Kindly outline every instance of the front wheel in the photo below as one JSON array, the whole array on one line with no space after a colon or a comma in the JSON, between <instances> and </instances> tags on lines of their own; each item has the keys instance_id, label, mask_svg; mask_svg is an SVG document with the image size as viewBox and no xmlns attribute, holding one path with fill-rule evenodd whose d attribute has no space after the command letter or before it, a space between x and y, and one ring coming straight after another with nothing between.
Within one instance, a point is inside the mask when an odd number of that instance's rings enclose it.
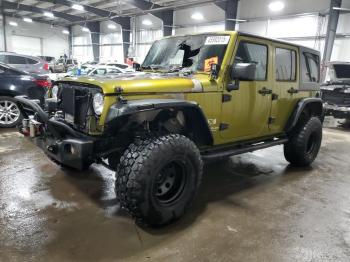
<instances>
[{"instance_id":1,"label":"front wheel","mask_svg":"<svg viewBox=\"0 0 350 262\"><path fill-rule=\"evenodd\" d=\"M322 139L322 124L319 118L315 117L311 117L309 120L304 122L300 124L292 131L289 142L284 145L284 153L286 160L290 162L292 165L302 167L309 166L316 158L320 148Z\"/></svg>"},{"instance_id":2,"label":"front wheel","mask_svg":"<svg viewBox=\"0 0 350 262\"><path fill-rule=\"evenodd\" d=\"M0 128L9 128L17 126L21 121L22 117L22 115L18 106L14 99L11 97L1 96L0 99Z\"/></svg>"},{"instance_id":3,"label":"front wheel","mask_svg":"<svg viewBox=\"0 0 350 262\"><path fill-rule=\"evenodd\" d=\"M181 217L185 212L193 200L201 181L203 165L199 151L195 144L190 140L184 136L176 134L172 134L159 137L151 137L137 140L128 147L122 156L116 174L116 193L122 207L128 211L137 221L150 226L160 226L171 223Z\"/></svg>"}]
</instances>

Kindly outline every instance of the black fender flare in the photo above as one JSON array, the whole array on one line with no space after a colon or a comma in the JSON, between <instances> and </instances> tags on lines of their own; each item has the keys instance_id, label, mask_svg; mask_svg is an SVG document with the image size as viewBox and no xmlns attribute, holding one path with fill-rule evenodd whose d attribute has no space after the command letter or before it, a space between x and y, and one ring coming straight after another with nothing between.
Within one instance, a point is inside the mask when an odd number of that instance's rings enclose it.
<instances>
[{"instance_id":1,"label":"black fender flare","mask_svg":"<svg viewBox=\"0 0 350 262\"><path fill-rule=\"evenodd\" d=\"M195 136L195 143L202 145L213 145L213 136L205 116L199 105L195 102L177 99L141 99L143 100L120 101L110 107L105 121L108 126L117 121L127 122L130 117L141 114L147 117L146 115L150 116L154 113L163 111L164 110L173 110L182 111L187 119L186 123Z\"/></svg>"},{"instance_id":2,"label":"black fender flare","mask_svg":"<svg viewBox=\"0 0 350 262\"><path fill-rule=\"evenodd\" d=\"M305 108L309 107L313 109L313 115L318 116L322 119L324 112L322 99L320 98L313 97L311 98L305 98L300 100L296 105L292 114L287 122L286 126L285 127L285 132L289 132L297 125L299 118L304 110Z\"/></svg>"}]
</instances>

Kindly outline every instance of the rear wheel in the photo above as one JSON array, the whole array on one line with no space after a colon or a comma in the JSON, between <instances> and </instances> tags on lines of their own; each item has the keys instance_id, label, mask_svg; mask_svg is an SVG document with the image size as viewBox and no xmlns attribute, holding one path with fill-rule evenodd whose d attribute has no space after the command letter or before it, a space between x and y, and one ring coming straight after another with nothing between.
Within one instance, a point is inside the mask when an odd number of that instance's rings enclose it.
<instances>
[{"instance_id":1,"label":"rear wheel","mask_svg":"<svg viewBox=\"0 0 350 262\"><path fill-rule=\"evenodd\" d=\"M284 153L286 160L290 162L292 165L299 166L303 167L308 166L314 161L319 151L321 145L322 137L322 124L319 118L315 117L311 117L309 120L301 122L292 132L289 142L285 144L284 149Z\"/></svg>"},{"instance_id":2,"label":"rear wheel","mask_svg":"<svg viewBox=\"0 0 350 262\"><path fill-rule=\"evenodd\" d=\"M0 127L4 128L8 128L17 126L21 121L22 117L22 115L18 106L14 99L11 97L2 96L1 98L0 96Z\"/></svg>"},{"instance_id":3,"label":"rear wheel","mask_svg":"<svg viewBox=\"0 0 350 262\"><path fill-rule=\"evenodd\" d=\"M126 150L120 160L116 175L116 193L122 205L137 221L150 226L160 226L168 224L181 217L185 212L192 202L199 186L201 181L203 165L199 151L194 143L184 136L172 134L163 136L141 139L131 144Z\"/></svg>"}]
</instances>

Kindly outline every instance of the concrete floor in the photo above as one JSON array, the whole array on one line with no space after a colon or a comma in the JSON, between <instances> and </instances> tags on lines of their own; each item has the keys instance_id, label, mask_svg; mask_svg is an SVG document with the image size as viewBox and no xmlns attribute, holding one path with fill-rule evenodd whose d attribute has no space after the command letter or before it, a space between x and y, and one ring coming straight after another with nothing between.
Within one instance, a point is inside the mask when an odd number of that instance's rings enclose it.
<instances>
[{"instance_id":1,"label":"concrete floor","mask_svg":"<svg viewBox=\"0 0 350 262\"><path fill-rule=\"evenodd\" d=\"M120 209L113 190L114 178L113 172L98 166L93 166L88 173L75 173L64 171L46 159L43 153L32 145L13 130L0 130L0 261L185 261L342 261L350 261L350 128L339 127L331 118L326 125L322 149L311 169L296 169L289 166L283 157L282 146L232 158L228 161L207 166L202 187L193 208L184 218L174 225L158 230L141 229Z\"/></svg>"}]
</instances>

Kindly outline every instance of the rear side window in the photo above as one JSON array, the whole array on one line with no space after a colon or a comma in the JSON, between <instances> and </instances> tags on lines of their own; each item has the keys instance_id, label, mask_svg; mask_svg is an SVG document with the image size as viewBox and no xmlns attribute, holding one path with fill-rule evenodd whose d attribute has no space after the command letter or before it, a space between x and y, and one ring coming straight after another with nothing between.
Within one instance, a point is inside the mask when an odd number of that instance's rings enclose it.
<instances>
[{"instance_id":1,"label":"rear side window","mask_svg":"<svg viewBox=\"0 0 350 262\"><path fill-rule=\"evenodd\" d=\"M8 63L11 64L26 64L26 59L24 57L18 56L8 55Z\"/></svg>"},{"instance_id":2,"label":"rear side window","mask_svg":"<svg viewBox=\"0 0 350 262\"><path fill-rule=\"evenodd\" d=\"M248 42L241 41L239 45L235 59L235 63L252 63L256 65L256 73L254 81L255 80L266 80L267 78L267 59L268 49L266 45L257 44Z\"/></svg>"},{"instance_id":3,"label":"rear side window","mask_svg":"<svg viewBox=\"0 0 350 262\"><path fill-rule=\"evenodd\" d=\"M282 48L276 48L275 58L276 74L276 80L279 81L295 81L296 79L296 52L293 50L286 49Z\"/></svg>"},{"instance_id":4,"label":"rear side window","mask_svg":"<svg viewBox=\"0 0 350 262\"><path fill-rule=\"evenodd\" d=\"M319 57L316 55L309 53L305 52L303 53L302 70L302 80L305 82L313 82L317 83L319 82L320 74L320 66Z\"/></svg>"},{"instance_id":5,"label":"rear side window","mask_svg":"<svg viewBox=\"0 0 350 262\"><path fill-rule=\"evenodd\" d=\"M36 64L39 62L35 60L34 59L26 58L27 62L27 64Z\"/></svg>"},{"instance_id":6,"label":"rear side window","mask_svg":"<svg viewBox=\"0 0 350 262\"><path fill-rule=\"evenodd\" d=\"M0 62L3 63L8 63L7 58L5 55L0 55Z\"/></svg>"}]
</instances>

